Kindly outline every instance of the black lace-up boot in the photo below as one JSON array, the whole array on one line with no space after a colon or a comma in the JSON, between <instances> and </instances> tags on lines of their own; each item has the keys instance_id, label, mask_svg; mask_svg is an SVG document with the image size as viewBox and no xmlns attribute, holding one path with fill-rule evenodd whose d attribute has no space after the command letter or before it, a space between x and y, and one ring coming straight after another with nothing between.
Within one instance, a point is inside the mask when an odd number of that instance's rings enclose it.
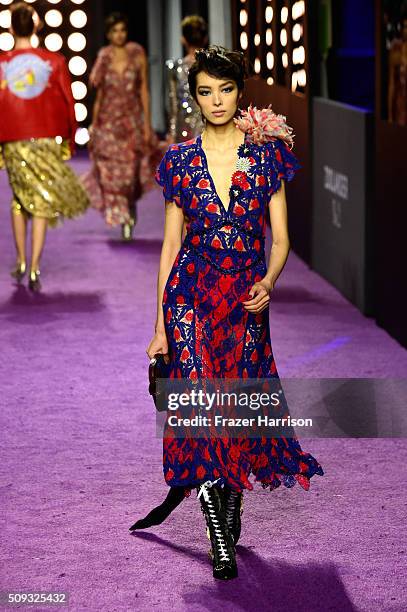
<instances>
[{"instance_id":1,"label":"black lace-up boot","mask_svg":"<svg viewBox=\"0 0 407 612\"><path fill-rule=\"evenodd\" d=\"M243 513L243 492L238 492L225 485L223 492L223 507L225 512L225 516L229 530L232 535L234 541L234 545L236 545L240 537L241 529L241 516Z\"/></svg>"},{"instance_id":2,"label":"black lace-up boot","mask_svg":"<svg viewBox=\"0 0 407 612\"><path fill-rule=\"evenodd\" d=\"M238 576L233 539L228 527L222 503L222 494L218 487L214 486L217 481L208 481L198 487L198 497L201 503L201 508L204 515L209 532L212 549L213 577L218 579L225 580L231 579Z\"/></svg>"}]
</instances>

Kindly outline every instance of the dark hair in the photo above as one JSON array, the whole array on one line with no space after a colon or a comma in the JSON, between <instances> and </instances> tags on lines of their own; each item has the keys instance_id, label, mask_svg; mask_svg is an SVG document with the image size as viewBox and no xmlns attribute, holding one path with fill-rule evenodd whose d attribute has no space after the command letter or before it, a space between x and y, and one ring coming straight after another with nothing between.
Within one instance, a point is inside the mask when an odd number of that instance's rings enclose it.
<instances>
[{"instance_id":1,"label":"dark hair","mask_svg":"<svg viewBox=\"0 0 407 612\"><path fill-rule=\"evenodd\" d=\"M112 12L105 20L105 34L107 35L114 26L115 26L119 23L123 23L125 26L127 30L128 28L128 19L126 15L122 13L118 12Z\"/></svg>"},{"instance_id":2,"label":"dark hair","mask_svg":"<svg viewBox=\"0 0 407 612\"><path fill-rule=\"evenodd\" d=\"M17 37L27 37L32 35L35 29L34 15L34 11L32 7L24 2L18 2L11 6L11 25L13 31Z\"/></svg>"},{"instance_id":3,"label":"dark hair","mask_svg":"<svg viewBox=\"0 0 407 612\"><path fill-rule=\"evenodd\" d=\"M220 46L215 45L204 49L200 49L195 52L195 61L190 68L188 74L188 82L191 95L196 99L196 83L198 73L202 71L209 75L219 79L229 79L235 82L240 92L244 89L244 81L249 75L250 67L243 53L236 51L232 51Z\"/></svg>"},{"instance_id":4,"label":"dark hair","mask_svg":"<svg viewBox=\"0 0 407 612\"><path fill-rule=\"evenodd\" d=\"M208 37L208 27L206 22L201 16L197 15L189 15L184 18L181 23L182 34L186 41L189 46L196 47L202 47L206 45Z\"/></svg>"}]
</instances>

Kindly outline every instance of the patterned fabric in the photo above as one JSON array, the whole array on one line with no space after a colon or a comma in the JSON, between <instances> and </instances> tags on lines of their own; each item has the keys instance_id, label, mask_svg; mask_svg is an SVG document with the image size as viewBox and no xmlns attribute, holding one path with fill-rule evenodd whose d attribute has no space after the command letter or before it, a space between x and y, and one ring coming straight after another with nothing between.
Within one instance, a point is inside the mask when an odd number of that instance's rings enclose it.
<instances>
[{"instance_id":1,"label":"patterned fabric","mask_svg":"<svg viewBox=\"0 0 407 612\"><path fill-rule=\"evenodd\" d=\"M61 224L64 217L73 218L84 213L89 205L88 195L69 166L63 162L70 157L69 143L65 142L59 145L53 137L11 142L3 144L3 156L13 194L12 208L16 213L23 210L31 215L47 218L50 228Z\"/></svg>"},{"instance_id":2,"label":"patterned fabric","mask_svg":"<svg viewBox=\"0 0 407 612\"><path fill-rule=\"evenodd\" d=\"M270 340L268 309L256 315L245 310L242 304L253 284L263 278L267 271L264 247L266 220L270 198L281 187L281 180L290 181L300 165L286 144L279 139L260 145L249 143L247 138L238 151L238 168L232 178L229 207L225 209L215 189L200 136L188 142L170 146L156 173L157 182L162 186L165 199L182 208L186 221L187 235L177 256L164 289L163 302L164 319L170 349L172 378L278 378ZM322 468L314 457L303 451L296 437L226 439L222 438L179 438L167 423L163 443L164 477L169 486L195 487L206 481L218 479L238 491L254 488L249 479L250 472L266 488L274 489L282 484L290 488L298 481L304 489L309 489L310 479L314 474L323 475Z\"/></svg>"},{"instance_id":3,"label":"patterned fabric","mask_svg":"<svg viewBox=\"0 0 407 612\"><path fill-rule=\"evenodd\" d=\"M130 41L126 46L129 58L127 67L121 75L113 68L112 61L113 47L110 45L101 49L90 75L90 83L95 87L101 89L101 104L96 123L94 123L89 144L89 153L93 163L91 170L81 178L91 198L91 205L102 212L108 225L113 226L130 222L134 216L134 204L146 190L154 186L154 170L161 155L158 149L157 137L153 136L152 142L147 146L143 144L143 130L144 122L141 98L141 59L145 52L141 46Z\"/></svg>"}]
</instances>

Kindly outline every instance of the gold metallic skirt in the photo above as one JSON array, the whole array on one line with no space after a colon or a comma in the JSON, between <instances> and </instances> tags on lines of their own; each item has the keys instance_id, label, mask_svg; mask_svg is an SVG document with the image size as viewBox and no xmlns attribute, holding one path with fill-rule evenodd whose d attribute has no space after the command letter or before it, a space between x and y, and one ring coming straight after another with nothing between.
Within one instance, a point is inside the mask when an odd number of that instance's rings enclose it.
<instances>
[{"instance_id":1,"label":"gold metallic skirt","mask_svg":"<svg viewBox=\"0 0 407 612\"><path fill-rule=\"evenodd\" d=\"M88 195L72 170L64 161L70 157L69 147L65 141L61 144L56 142L55 138L34 138L29 140L10 142L2 144L2 153L9 180L13 193L12 210L18 213L28 213L29 215L47 218L51 227L61 224L64 218L73 218L83 214L89 205Z\"/></svg>"}]
</instances>

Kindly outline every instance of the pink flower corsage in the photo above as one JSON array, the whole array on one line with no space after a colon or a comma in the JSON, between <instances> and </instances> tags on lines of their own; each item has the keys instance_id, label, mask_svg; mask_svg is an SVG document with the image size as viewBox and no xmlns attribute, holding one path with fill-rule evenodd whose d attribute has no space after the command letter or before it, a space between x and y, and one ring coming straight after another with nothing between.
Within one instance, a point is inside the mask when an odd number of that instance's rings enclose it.
<instances>
[{"instance_id":1,"label":"pink flower corsage","mask_svg":"<svg viewBox=\"0 0 407 612\"><path fill-rule=\"evenodd\" d=\"M247 134L250 141L256 144L262 144L278 138L286 142L289 147L293 148L294 141L293 128L287 125L285 116L281 115L277 115L272 111L271 106L259 109L250 105L247 110L240 111L240 117L234 120L238 128Z\"/></svg>"}]
</instances>

